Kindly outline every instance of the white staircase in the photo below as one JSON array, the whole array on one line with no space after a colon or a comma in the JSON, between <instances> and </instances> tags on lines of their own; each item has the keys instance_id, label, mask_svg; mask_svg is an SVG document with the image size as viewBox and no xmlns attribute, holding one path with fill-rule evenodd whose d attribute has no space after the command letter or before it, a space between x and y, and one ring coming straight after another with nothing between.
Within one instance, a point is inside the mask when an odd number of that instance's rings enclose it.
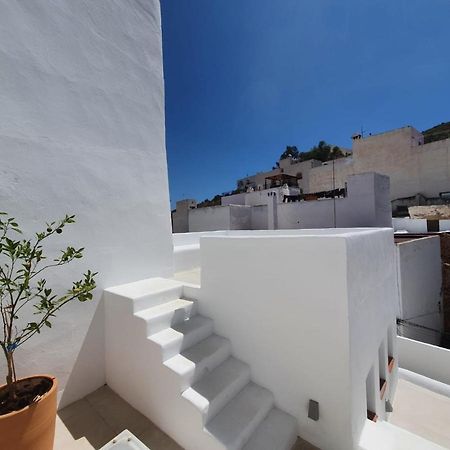
<instances>
[{"instance_id":1,"label":"white staircase","mask_svg":"<svg viewBox=\"0 0 450 450\"><path fill-rule=\"evenodd\" d=\"M187 450L291 450L297 436L297 424L295 418L277 409L271 392L251 381L251 372L249 366L231 355L230 341L213 333L213 321L196 313L195 300L183 298L192 295L193 288L184 287L180 282L158 278L142 281L105 290L106 326L106 356L107 382L110 387L167 433Z\"/></svg>"}]
</instances>

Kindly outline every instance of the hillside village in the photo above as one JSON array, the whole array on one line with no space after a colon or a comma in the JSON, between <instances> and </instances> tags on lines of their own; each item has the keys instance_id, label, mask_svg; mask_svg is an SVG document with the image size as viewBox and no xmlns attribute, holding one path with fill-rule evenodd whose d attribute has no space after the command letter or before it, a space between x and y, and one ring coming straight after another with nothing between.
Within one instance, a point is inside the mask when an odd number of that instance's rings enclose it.
<instances>
[{"instance_id":1,"label":"hillside village","mask_svg":"<svg viewBox=\"0 0 450 450\"><path fill-rule=\"evenodd\" d=\"M198 36L202 45L212 44L205 61L225 74L220 90L229 85L241 95L239 84L231 83L214 36L221 33L230 54L238 50L228 42L238 33L241 18L252 54L262 44L264 68L268 57L255 18L261 3L198 2L166 2L186 16L167 16L163 33L172 25L176 39L163 41L161 6L159 0L25 1L0 1L0 51L2 58L0 125L0 358L0 450L441 450L450 447L450 140L448 122L421 133L411 125L374 135L353 134L348 149L321 141L308 154L290 145L272 169L239 179L233 191L199 208L195 199L181 199L171 216L166 145L166 103L181 111L180 96L165 95L165 87L188 71L210 98L205 81L221 82L202 71L198 60L192 57L194 35L203 24L216 28ZM291 2L279 26L263 28L271 44L293 12L304 21L300 2ZM170 56L177 62L174 80L162 62ZM265 2L271 18L284 2ZM243 58L237 72L255 63ZM163 43L176 46L177 51L163 51ZM267 96L253 109L270 104ZM184 49L189 63L179 65ZM297 76L289 92L299 90ZM184 22L190 33L179 31ZM184 78L180 90L188 92Z\"/></svg>"}]
</instances>

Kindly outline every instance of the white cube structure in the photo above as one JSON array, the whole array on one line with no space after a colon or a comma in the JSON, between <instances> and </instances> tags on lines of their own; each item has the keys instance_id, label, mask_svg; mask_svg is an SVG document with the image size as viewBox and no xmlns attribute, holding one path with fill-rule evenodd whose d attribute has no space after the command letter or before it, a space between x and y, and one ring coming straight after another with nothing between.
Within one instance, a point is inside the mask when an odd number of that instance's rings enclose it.
<instances>
[{"instance_id":1,"label":"white cube structure","mask_svg":"<svg viewBox=\"0 0 450 450\"><path fill-rule=\"evenodd\" d=\"M369 411L377 415L380 420L386 418L385 402L393 398L396 382L395 311L398 297L392 229L373 229L344 229L243 232L238 235L201 238L202 282L198 303L199 311L213 319L217 333L230 339L235 356L249 363L254 381L273 391L276 405L298 418L299 435L323 449L346 450L357 448L360 435ZM319 403L319 420L308 418L309 399Z\"/></svg>"}]
</instances>

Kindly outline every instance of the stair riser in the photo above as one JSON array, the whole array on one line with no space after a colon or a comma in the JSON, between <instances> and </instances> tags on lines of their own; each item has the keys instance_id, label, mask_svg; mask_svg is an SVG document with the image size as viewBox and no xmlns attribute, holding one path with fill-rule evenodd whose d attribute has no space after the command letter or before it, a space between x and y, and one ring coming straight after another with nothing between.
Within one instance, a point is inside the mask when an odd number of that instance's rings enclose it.
<instances>
[{"instance_id":1,"label":"stair riser","mask_svg":"<svg viewBox=\"0 0 450 450\"><path fill-rule=\"evenodd\" d=\"M185 350L194 345L198 343L202 340L209 336L213 333L213 322L211 321L184 336L181 347L181 351Z\"/></svg>"},{"instance_id":2,"label":"stair riser","mask_svg":"<svg viewBox=\"0 0 450 450\"><path fill-rule=\"evenodd\" d=\"M182 287L175 287L169 288L159 291L134 299L133 304L133 311L136 312L155 306L180 298L182 295Z\"/></svg>"},{"instance_id":3,"label":"stair riser","mask_svg":"<svg viewBox=\"0 0 450 450\"><path fill-rule=\"evenodd\" d=\"M207 337L212 334L213 330L213 323L208 323L184 336L182 335L177 339L175 339L161 347L161 351L163 360L164 361L178 354L184 350L199 342Z\"/></svg>"},{"instance_id":4,"label":"stair riser","mask_svg":"<svg viewBox=\"0 0 450 450\"><path fill-rule=\"evenodd\" d=\"M267 403L264 408L261 408L258 413L251 422L246 429L239 438L239 442L237 442L236 446L232 447L226 450L241 450L243 446L247 443L251 436L258 426L261 423L272 408L273 404L273 400L271 403Z\"/></svg>"},{"instance_id":5,"label":"stair riser","mask_svg":"<svg viewBox=\"0 0 450 450\"><path fill-rule=\"evenodd\" d=\"M196 314L196 308L195 304L191 304L173 311L169 311L156 317L147 320L146 331L147 329L147 336L150 336L158 332L180 323Z\"/></svg>"},{"instance_id":6,"label":"stair riser","mask_svg":"<svg viewBox=\"0 0 450 450\"><path fill-rule=\"evenodd\" d=\"M198 365L196 369L192 375L189 386L193 385L195 383L208 373L212 371L226 360L230 356L231 352L231 345L228 341L228 343L222 347L201 364Z\"/></svg>"},{"instance_id":7,"label":"stair riser","mask_svg":"<svg viewBox=\"0 0 450 450\"><path fill-rule=\"evenodd\" d=\"M239 439L234 446L230 446L229 450L241 450L244 445L248 442L251 436L256 429L259 425L264 419L272 407L273 405L273 400L270 402L268 402L262 407L260 409L253 419L239 437Z\"/></svg>"},{"instance_id":8,"label":"stair riser","mask_svg":"<svg viewBox=\"0 0 450 450\"><path fill-rule=\"evenodd\" d=\"M166 366L178 377L180 389L180 393L184 391L221 364L231 355L231 344L227 339L216 351L196 364L192 363L191 367L187 370L181 373L174 368L171 367L171 364L167 363Z\"/></svg>"}]
</instances>

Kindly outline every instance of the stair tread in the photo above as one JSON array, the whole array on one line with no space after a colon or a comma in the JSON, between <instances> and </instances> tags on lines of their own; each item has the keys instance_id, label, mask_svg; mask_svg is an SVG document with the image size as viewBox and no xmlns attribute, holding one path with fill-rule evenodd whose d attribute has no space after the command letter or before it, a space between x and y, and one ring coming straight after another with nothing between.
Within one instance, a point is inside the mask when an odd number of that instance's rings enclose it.
<instances>
[{"instance_id":1,"label":"stair tread","mask_svg":"<svg viewBox=\"0 0 450 450\"><path fill-rule=\"evenodd\" d=\"M297 422L294 417L276 408L272 408L269 412L267 416L254 432L248 443L244 446L243 450L291 450L297 438Z\"/></svg>"},{"instance_id":2,"label":"stair tread","mask_svg":"<svg viewBox=\"0 0 450 450\"><path fill-rule=\"evenodd\" d=\"M183 393L183 397L195 405L198 409L204 413L208 413L208 417L212 417L219 407L227 403L247 384L250 378L250 369L248 365L232 357L230 357L224 362L202 378L190 388Z\"/></svg>"},{"instance_id":3,"label":"stair tread","mask_svg":"<svg viewBox=\"0 0 450 450\"><path fill-rule=\"evenodd\" d=\"M169 289L180 288L183 284L175 280L155 277L156 278L145 279L129 283L108 288L106 291L115 294L134 299L140 298L149 294L157 294L165 291Z\"/></svg>"},{"instance_id":4,"label":"stair tread","mask_svg":"<svg viewBox=\"0 0 450 450\"><path fill-rule=\"evenodd\" d=\"M179 354L174 356L164 363L177 373L182 374L196 367L201 366L203 362L225 347L227 347L227 353L229 352L230 342L229 340L220 336L213 334L195 345L183 351Z\"/></svg>"},{"instance_id":5,"label":"stair tread","mask_svg":"<svg viewBox=\"0 0 450 450\"><path fill-rule=\"evenodd\" d=\"M224 345L228 345L230 342L229 340L223 337L214 334L188 349L185 350L180 354L184 357L197 364L201 362L205 358L211 355L221 347Z\"/></svg>"},{"instance_id":6,"label":"stair tread","mask_svg":"<svg viewBox=\"0 0 450 450\"><path fill-rule=\"evenodd\" d=\"M264 418L273 405L273 396L271 392L264 388L250 381L206 426L205 429L223 444L227 449L232 450L239 449L248 439L259 424Z\"/></svg>"},{"instance_id":7,"label":"stair tread","mask_svg":"<svg viewBox=\"0 0 450 450\"><path fill-rule=\"evenodd\" d=\"M176 331L184 335L185 335L204 325L208 325L213 323L212 319L199 315L197 315L179 324L174 325L172 328Z\"/></svg>"},{"instance_id":8,"label":"stair tread","mask_svg":"<svg viewBox=\"0 0 450 450\"><path fill-rule=\"evenodd\" d=\"M155 317L180 309L191 306L194 302L189 300L181 299L177 299L168 302L151 307L134 313L134 315L143 319L148 320Z\"/></svg>"},{"instance_id":9,"label":"stair tread","mask_svg":"<svg viewBox=\"0 0 450 450\"><path fill-rule=\"evenodd\" d=\"M196 315L187 320L171 325L170 328L165 328L161 331L149 334L148 339L158 345L161 349L163 362L167 360L202 341L213 333L213 320L202 316Z\"/></svg>"},{"instance_id":10,"label":"stair tread","mask_svg":"<svg viewBox=\"0 0 450 450\"><path fill-rule=\"evenodd\" d=\"M179 324L175 325L172 327L161 331L151 336L152 340L162 345L163 345L174 340L177 340L201 327L206 325L212 322L212 320L208 318L201 316L197 315Z\"/></svg>"}]
</instances>

